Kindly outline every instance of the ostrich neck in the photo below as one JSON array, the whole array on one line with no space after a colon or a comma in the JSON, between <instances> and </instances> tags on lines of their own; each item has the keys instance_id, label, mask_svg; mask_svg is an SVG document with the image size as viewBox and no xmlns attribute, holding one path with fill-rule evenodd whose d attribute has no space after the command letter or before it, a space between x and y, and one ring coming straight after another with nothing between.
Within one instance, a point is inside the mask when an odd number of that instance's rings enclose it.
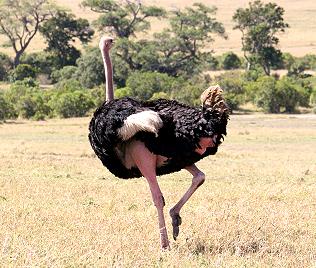
<instances>
[{"instance_id":1,"label":"ostrich neck","mask_svg":"<svg viewBox=\"0 0 316 268\"><path fill-rule=\"evenodd\" d=\"M113 80L113 73L112 64L110 56L109 51L102 51L103 58L104 64L105 75L106 83L106 101L109 101L114 99Z\"/></svg>"}]
</instances>

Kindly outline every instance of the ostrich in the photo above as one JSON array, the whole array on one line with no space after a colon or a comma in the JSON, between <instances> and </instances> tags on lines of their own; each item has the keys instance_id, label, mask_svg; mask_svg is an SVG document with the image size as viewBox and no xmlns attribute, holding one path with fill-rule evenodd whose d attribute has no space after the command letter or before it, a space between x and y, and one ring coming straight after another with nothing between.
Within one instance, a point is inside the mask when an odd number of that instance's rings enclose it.
<instances>
[{"instance_id":1,"label":"ostrich","mask_svg":"<svg viewBox=\"0 0 316 268\"><path fill-rule=\"evenodd\" d=\"M105 167L116 176L124 179L135 178L143 176L148 182L154 204L157 208L161 249L169 249L169 242L165 222L164 211L165 201L157 180L156 176L170 173L185 169L193 175L191 186L175 206L170 209L169 214L172 220L173 237L176 241L181 223L180 210L196 190L205 180L205 174L198 169L195 163L206 156L215 154L226 133L226 127L229 116L229 109L222 95L222 91L218 85L206 89L201 96L202 108L191 107L173 100L160 99L152 101L139 101L129 97L114 99L113 89L112 66L109 52L113 44L113 39L109 37L102 37L99 44L104 64L106 83L106 101L95 111L89 126L89 140L94 151Z\"/></svg>"}]
</instances>

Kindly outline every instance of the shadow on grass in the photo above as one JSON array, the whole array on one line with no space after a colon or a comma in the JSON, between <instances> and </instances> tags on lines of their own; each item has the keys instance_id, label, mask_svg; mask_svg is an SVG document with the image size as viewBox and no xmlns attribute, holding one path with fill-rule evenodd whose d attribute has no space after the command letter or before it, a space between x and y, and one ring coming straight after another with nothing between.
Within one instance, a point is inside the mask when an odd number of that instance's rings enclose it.
<instances>
[{"instance_id":1,"label":"shadow on grass","mask_svg":"<svg viewBox=\"0 0 316 268\"><path fill-rule=\"evenodd\" d=\"M265 241L260 240L253 240L241 242L242 241L221 241L224 243L217 243L213 241L209 241L202 239L198 238L187 242L187 247L193 255L212 255L212 256L224 253L227 253L231 255L244 256L250 254L254 254L264 250L266 248Z\"/></svg>"},{"instance_id":2,"label":"shadow on grass","mask_svg":"<svg viewBox=\"0 0 316 268\"><path fill-rule=\"evenodd\" d=\"M11 125L11 124L14 125L18 125L25 124L25 122L12 120L5 120L1 121L0 119L0 125L4 124Z\"/></svg>"}]
</instances>

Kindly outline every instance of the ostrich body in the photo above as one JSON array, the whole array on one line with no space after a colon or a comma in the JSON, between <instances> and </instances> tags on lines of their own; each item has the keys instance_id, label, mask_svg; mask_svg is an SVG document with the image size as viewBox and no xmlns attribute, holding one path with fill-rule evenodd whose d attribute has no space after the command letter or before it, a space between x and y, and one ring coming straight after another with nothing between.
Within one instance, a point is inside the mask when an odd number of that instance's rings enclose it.
<instances>
[{"instance_id":1,"label":"ostrich body","mask_svg":"<svg viewBox=\"0 0 316 268\"><path fill-rule=\"evenodd\" d=\"M163 196L158 184L156 176L170 173L185 169L193 175L192 183L189 189L175 206L169 212L172 219L173 233L174 240L178 235L181 222L180 210L198 187L204 183L205 174L196 167L195 163L206 156L215 154L226 132L226 128L228 117L228 107L221 95L222 91L218 86L210 87L201 94L202 108L191 107L173 100L161 99L143 102L127 97L115 100L113 98L112 67L109 52L112 45L112 38L103 37L100 42L100 47L104 62L106 79L106 93L107 99L95 112L89 127L89 138L91 145L99 159L115 176L125 179L141 177L145 177L149 184L154 204L157 208L160 232L161 246L165 250L169 245L163 210L165 204Z\"/></svg>"}]
</instances>

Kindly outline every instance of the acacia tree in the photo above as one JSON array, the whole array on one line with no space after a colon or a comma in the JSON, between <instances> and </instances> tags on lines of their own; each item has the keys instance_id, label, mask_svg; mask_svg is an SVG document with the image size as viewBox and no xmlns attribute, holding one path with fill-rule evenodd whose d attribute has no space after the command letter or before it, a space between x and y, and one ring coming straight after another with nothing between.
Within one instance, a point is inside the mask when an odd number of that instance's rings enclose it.
<instances>
[{"instance_id":1,"label":"acacia tree","mask_svg":"<svg viewBox=\"0 0 316 268\"><path fill-rule=\"evenodd\" d=\"M248 69L253 68L257 63L261 66L266 74L270 75L271 66L275 65L281 61L282 54L280 50L276 47L279 43L279 39L276 35L280 32L284 32L289 26L283 19L284 9L276 4L272 3L263 4L260 0L253 1L255 2L250 2L248 8L238 8L232 19L236 22L234 29L240 30L242 34L242 49L244 52L244 56L248 63Z\"/></svg>"},{"instance_id":2,"label":"acacia tree","mask_svg":"<svg viewBox=\"0 0 316 268\"><path fill-rule=\"evenodd\" d=\"M214 41L213 33L221 37L226 38L225 29L221 23L217 21L215 17L217 9L216 7L208 7L200 3L194 3L192 7L187 7L183 10L178 10L171 12L170 20L170 28L166 29L161 33L154 35L157 49L161 56L160 59L160 71L165 72L171 75L188 74L193 74L202 70L207 64L213 62L212 52L209 48L208 52L205 47Z\"/></svg>"},{"instance_id":3,"label":"acacia tree","mask_svg":"<svg viewBox=\"0 0 316 268\"><path fill-rule=\"evenodd\" d=\"M75 15L62 11L58 11L56 15L43 23L43 26L40 26L39 30L46 40L48 44L47 51L52 52L56 55L59 60L59 66L60 68L66 65L75 65L76 61L80 56L80 51L74 46L74 42L79 39L81 43L85 44L89 42L94 34L94 30L90 28L89 23L86 19L75 19Z\"/></svg>"},{"instance_id":4,"label":"acacia tree","mask_svg":"<svg viewBox=\"0 0 316 268\"><path fill-rule=\"evenodd\" d=\"M0 34L5 35L8 39L8 43L6 44L12 47L15 53L14 61L13 61L15 68L20 62L20 58L38 31L40 25L54 14L56 10L56 6L52 4L49 0L2 0L0 3Z\"/></svg>"},{"instance_id":5,"label":"acacia tree","mask_svg":"<svg viewBox=\"0 0 316 268\"><path fill-rule=\"evenodd\" d=\"M150 26L149 18L159 18L163 17L166 13L164 9L159 7L151 6L146 6L141 3L141 1L121 0L122 1L106 0L84 0L81 4L85 7L89 7L92 11L97 12L102 14L95 23L98 27L99 31L104 32L109 32L115 35L120 38L128 38L131 36L135 36L135 32L142 32L148 30Z\"/></svg>"},{"instance_id":6,"label":"acacia tree","mask_svg":"<svg viewBox=\"0 0 316 268\"><path fill-rule=\"evenodd\" d=\"M135 37L137 33L144 32L150 28L150 18L156 18L160 19L166 15L166 11L162 8L154 6L147 6L143 4L141 0L121 0L117 1L111 0L84 0L81 4L85 7L89 7L91 10L100 14L99 18L94 23L100 32L106 32L115 35L117 38L112 52L113 58L113 66L118 69L113 73L117 75L117 77L113 79L122 86L124 86L128 75L132 70L136 70L141 68L145 62L150 64L150 61L153 57L146 53L151 46L147 46L151 42L143 41L133 41L131 37Z\"/></svg>"}]
</instances>

